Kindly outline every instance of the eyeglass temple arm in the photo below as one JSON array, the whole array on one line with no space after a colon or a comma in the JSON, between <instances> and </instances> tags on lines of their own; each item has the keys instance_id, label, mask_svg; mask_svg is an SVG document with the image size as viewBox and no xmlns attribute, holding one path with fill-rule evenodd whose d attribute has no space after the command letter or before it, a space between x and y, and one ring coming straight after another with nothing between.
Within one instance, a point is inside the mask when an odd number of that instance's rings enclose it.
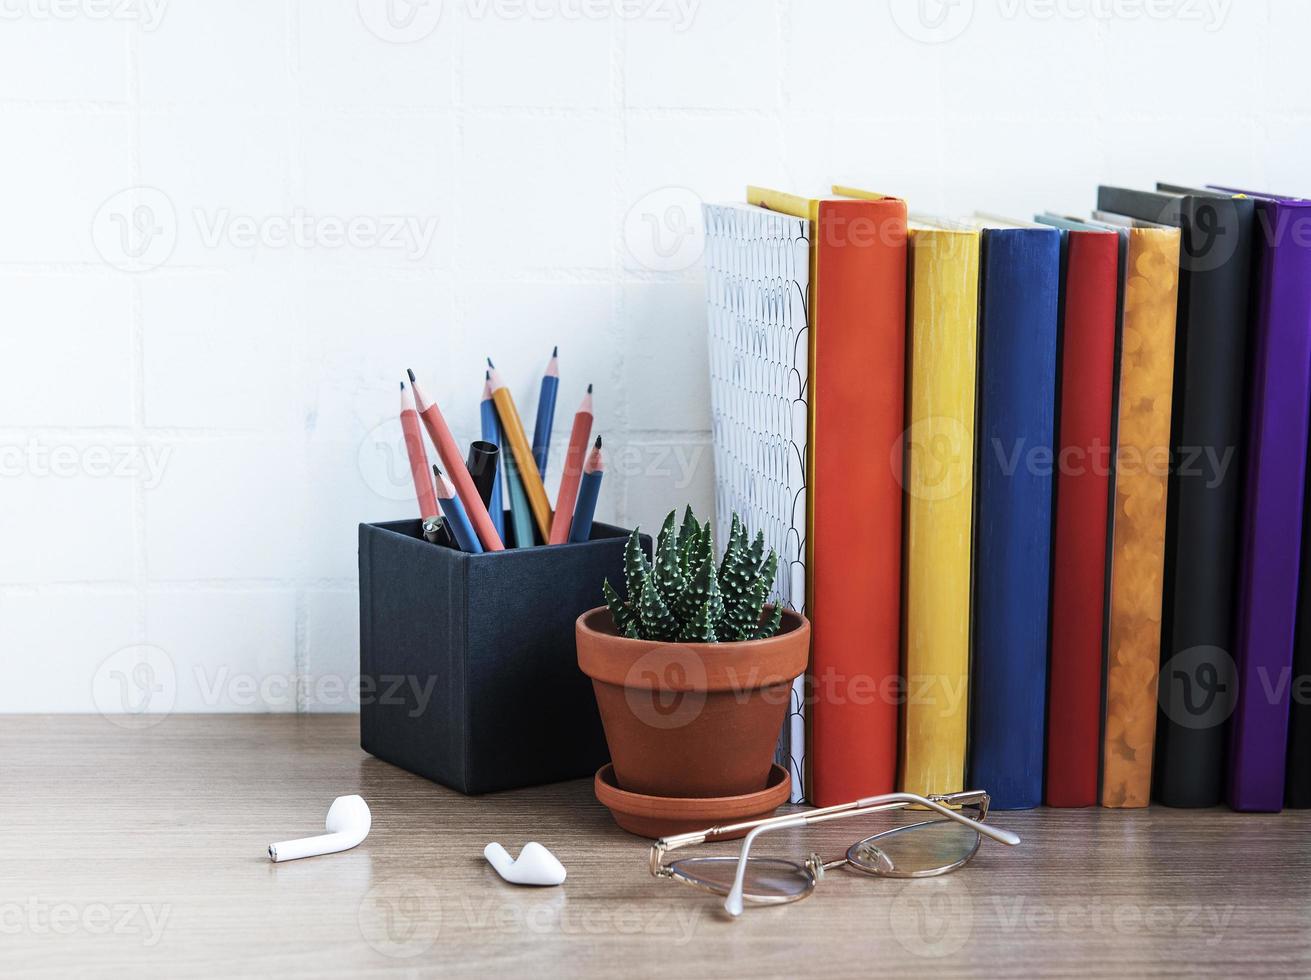
<instances>
[{"instance_id":1,"label":"eyeglass temple arm","mask_svg":"<svg viewBox=\"0 0 1311 980\"><path fill-rule=\"evenodd\" d=\"M968 818L932 799L908 793L896 793L862 799L851 803L760 822L745 835L739 857L734 884L725 902L725 910L734 917L741 915L743 908L743 888L749 850L756 837L767 831L803 826L838 818L852 812L887 810L912 805L924 806L999 842L1013 846L1021 843L1018 835ZM986 794L954 794L950 797L940 798L957 804L966 802L959 797L979 796L986 799ZM730 828L719 828L721 832Z\"/></svg>"}]
</instances>

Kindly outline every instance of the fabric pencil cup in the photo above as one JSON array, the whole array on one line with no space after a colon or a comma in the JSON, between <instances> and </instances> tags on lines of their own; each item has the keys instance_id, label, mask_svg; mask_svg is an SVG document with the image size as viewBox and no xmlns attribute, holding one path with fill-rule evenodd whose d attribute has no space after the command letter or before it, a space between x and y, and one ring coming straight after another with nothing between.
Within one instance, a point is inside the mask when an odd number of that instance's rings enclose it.
<instances>
[{"instance_id":1,"label":"fabric pencil cup","mask_svg":"<svg viewBox=\"0 0 1311 980\"><path fill-rule=\"evenodd\" d=\"M433 466L437 487L437 496L447 523L459 546L460 550L475 554L482 553L484 549L475 533L466 511L456 493L453 486L437 465Z\"/></svg>"},{"instance_id":2,"label":"fabric pencil cup","mask_svg":"<svg viewBox=\"0 0 1311 980\"><path fill-rule=\"evenodd\" d=\"M601 450L602 440L599 435L584 467L569 539L570 543L578 543L590 540L593 519L602 478L604 474Z\"/></svg>"},{"instance_id":3,"label":"fabric pencil cup","mask_svg":"<svg viewBox=\"0 0 1311 980\"><path fill-rule=\"evenodd\" d=\"M504 484L503 440L491 390L490 371L485 374L485 385L480 406L482 440L493 444L502 449L502 460L498 460L496 472L493 482L488 508L493 525L501 539L505 539L503 493L502 488Z\"/></svg>"},{"instance_id":4,"label":"fabric pencil cup","mask_svg":"<svg viewBox=\"0 0 1311 980\"><path fill-rule=\"evenodd\" d=\"M553 349L552 356L542 378L532 445L532 451L540 474L545 477L559 383L558 346Z\"/></svg>"}]
</instances>

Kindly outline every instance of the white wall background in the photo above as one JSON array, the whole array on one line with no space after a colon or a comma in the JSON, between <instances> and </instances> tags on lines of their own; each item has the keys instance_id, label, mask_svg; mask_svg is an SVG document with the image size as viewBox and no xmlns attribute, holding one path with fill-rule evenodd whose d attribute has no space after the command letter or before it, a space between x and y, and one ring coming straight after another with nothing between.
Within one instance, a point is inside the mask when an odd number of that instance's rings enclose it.
<instances>
[{"instance_id":1,"label":"white wall background","mask_svg":"<svg viewBox=\"0 0 1311 980\"><path fill-rule=\"evenodd\" d=\"M564 377L556 430L561 442L584 384L592 380L613 469L602 492L602 518L650 523L686 499L709 511L712 481L696 199L738 199L747 180L817 193L836 178L902 194L920 211L1089 209L1097 181L1218 180L1307 193L1311 98L1303 57L1311 10L1297 0L847 0L425 0L96 0L2 0L0 13L0 591L0 711L116 711L152 696L151 710L305 710L350 708L337 683L356 674L355 524L413 513L395 422L398 378L411 366L444 405L461 440L475 438L482 357L491 353L528 407L551 344L560 343Z\"/></svg>"}]
</instances>

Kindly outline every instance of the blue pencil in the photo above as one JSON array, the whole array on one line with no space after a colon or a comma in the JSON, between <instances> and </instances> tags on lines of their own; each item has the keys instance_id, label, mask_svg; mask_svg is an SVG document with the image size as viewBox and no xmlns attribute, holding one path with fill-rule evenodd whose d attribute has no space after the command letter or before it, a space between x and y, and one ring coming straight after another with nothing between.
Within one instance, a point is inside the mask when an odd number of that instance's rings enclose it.
<instances>
[{"instance_id":1,"label":"blue pencil","mask_svg":"<svg viewBox=\"0 0 1311 980\"><path fill-rule=\"evenodd\" d=\"M490 371L488 371L480 408L481 412L481 433L483 441L495 444L502 450L501 457L493 483L488 507L491 519L499 536L505 541L504 510L502 495L502 485L504 481L504 465L505 451L498 416L491 396Z\"/></svg>"},{"instance_id":2,"label":"blue pencil","mask_svg":"<svg viewBox=\"0 0 1311 980\"><path fill-rule=\"evenodd\" d=\"M474 531L464 506L456 495L454 487L435 463L433 467L436 480L438 501L449 526L461 550L469 553L478 554L484 551L479 539Z\"/></svg>"},{"instance_id":3,"label":"blue pencil","mask_svg":"<svg viewBox=\"0 0 1311 980\"><path fill-rule=\"evenodd\" d=\"M604 472L601 452L602 440L598 435L583 470L569 539L571 543L585 542L589 540L600 487Z\"/></svg>"},{"instance_id":4,"label":"blue pencil","mask_svg":"<svg viewBox=\"0 0 1311 980\"><path fill-rule=\"evenodd\" d=\"M553 353L542 379L532 444L532 451L540 474L544 477L546 473L550 439L552 430L559 382L558 346L553 349Z\"/></svg>"}]
</instances>

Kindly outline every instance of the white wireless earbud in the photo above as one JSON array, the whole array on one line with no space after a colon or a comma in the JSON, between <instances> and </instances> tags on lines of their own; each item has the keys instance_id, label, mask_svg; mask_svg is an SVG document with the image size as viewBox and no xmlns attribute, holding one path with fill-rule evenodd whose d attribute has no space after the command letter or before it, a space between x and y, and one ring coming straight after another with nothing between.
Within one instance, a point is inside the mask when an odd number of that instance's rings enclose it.
<instances>
[{"instance_id":1,"label":"white wireless earbud","mask_svg":"<svg viewBox=\"0 0 1311 980\"><path fill-rule=\"evenodd\" d=\"M368 804L358 795L336 797L329 810L324 824L328 834L271 844L268 848L269 857L275 863L343 851L353 848L365 840L371 828L371 815Z\"/></svg>"},{"instance_id":2,"label":"white wireless earbud","mask_svg":"<svg viewBox=\"0 0 1311 980\"><path fill-rule=\"evenodd\" d=\"M552 886L562 884L566 877L566 870L554 855L540 843L530 842L524 846L518 859L512 859L507 851L497 842L487 844L484 850L484 856L504 880L511 883L525 885Z\"/></svg>"}]
</instances>

